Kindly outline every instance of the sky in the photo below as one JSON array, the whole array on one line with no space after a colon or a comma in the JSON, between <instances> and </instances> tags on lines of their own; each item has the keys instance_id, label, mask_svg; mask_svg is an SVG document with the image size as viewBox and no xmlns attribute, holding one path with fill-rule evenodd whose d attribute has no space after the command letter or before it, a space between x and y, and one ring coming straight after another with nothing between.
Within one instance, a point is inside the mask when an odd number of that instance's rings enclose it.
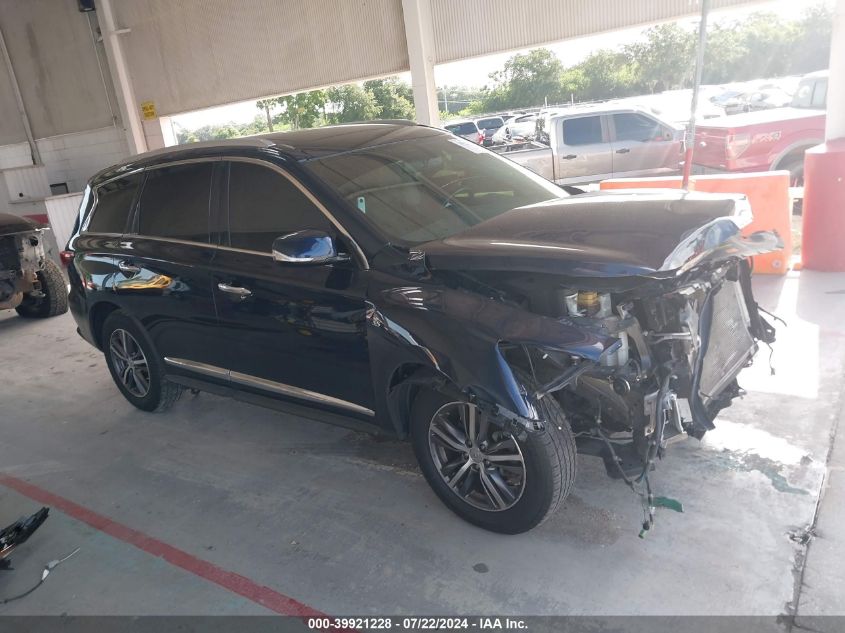
<instances>
[{"instance_id":1,"label":"sky","mask_svg":"<svg viewBox=\"0 0 845 633\"><path fill-rule=\"evenodd\" d=\"M523 49L435 66L435 82L438 87L460 85L479 88L489 82L489 74L501 69L508 58L519 52L530 50ZM614 48L638 39L644 28L638 27L569 40L543 46L553 51L566 66L577 64L594 51L604 48ZM253 100L172 116L172 122L185 129L194 129L207 125L229 123L244 123L252 121L259 112ZM797 18L812 3L806 0L772 0L747 7L711 12L711 20L728 19L740 19L745 15L759 11L774 11L786 19ZM410 84L410 72L397 75L406 82ZM692 24L695 19L687 19L680 22Z\"/></svg>"}]
</instances>

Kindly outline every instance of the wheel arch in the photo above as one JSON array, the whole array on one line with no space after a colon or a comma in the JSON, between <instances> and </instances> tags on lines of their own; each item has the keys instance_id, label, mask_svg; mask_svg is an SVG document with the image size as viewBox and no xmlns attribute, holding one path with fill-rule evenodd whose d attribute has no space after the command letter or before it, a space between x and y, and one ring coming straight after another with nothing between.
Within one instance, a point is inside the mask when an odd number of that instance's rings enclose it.
<instances>
[{"instance_id":1,"label":"wheel arch","mask_svg":"<svg viewBox=\"0 0 845 633\"><path fill-rule=\"evenodd\" d=\"M102 332L106 319L114 312L120 309L118 305L109 301L101 301L92 306L89 317L91 332L98 349L103 350L102 339Z\"/></svg>"},{"instance_id":2,"label":"wheel arch","mask_svg":"<svg viewBox=\"0 0 845 633\"><path fill-rule=\"evenodd\" d=\"M802 139L791 144L781 151L772 163L770 170L776 170L783 169L783 166L797 160L803 160L804 153L810 148L823 142L821 139Z\"/></svg>"}]
</instances>

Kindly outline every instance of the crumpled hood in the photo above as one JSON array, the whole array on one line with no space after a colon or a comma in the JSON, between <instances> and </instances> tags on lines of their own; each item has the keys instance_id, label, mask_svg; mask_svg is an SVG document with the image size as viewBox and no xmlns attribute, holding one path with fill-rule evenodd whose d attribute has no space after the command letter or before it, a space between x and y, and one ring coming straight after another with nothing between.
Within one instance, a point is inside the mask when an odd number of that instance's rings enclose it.
<instances>
[{"instance_id":1,"label":"crumpled hood","mask_svg":"<svg viewBox=\"0 0 845 633\"><path fill-rule=\"evenodd\" d=\"M603 277L659 274L669 276L711 257L745 256L775 250L779 241L776 235L767 233L744 238L739 235L741 228L752 220L745 196L668 190L616 190L584 194L514 209L452 236L420 245L432 269L465 270L500 270Z\"/></svg>"}]
</instances>

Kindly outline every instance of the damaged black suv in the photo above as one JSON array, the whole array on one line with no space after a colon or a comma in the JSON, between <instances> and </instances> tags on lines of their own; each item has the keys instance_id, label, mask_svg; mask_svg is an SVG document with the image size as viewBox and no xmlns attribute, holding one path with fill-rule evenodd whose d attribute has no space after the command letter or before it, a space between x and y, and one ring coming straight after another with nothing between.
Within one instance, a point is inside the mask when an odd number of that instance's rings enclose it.
<instances>
[{"instance_id":1,"label":"damaged black suv","mask_svg":"<svg viewBox=\"0 0 845 633\"><path fill-rule=\"evenodd\" d=\"M205 390L269 406L309 404L329 419L410 438L424 476L443 502L464 519L491 530L513 534L533 528L554 512L574 483L577 450L604 458L609 474L637 486L645 485L654 460L672 441L689 435L700 438L739 391L735 377L754 355L758 340L773 341L773 330L761 317L751 292L748 256L778 248L777 235L739 236L751 213L744 197L644 190L572 195L504 158L438 129L388 122L349 125L162 150L103 171L90 181L71 242L70 305L82 336L102 351L117 387L133 405L147 411L163 411L187 388Z\"/></svg>"}]
</instances>

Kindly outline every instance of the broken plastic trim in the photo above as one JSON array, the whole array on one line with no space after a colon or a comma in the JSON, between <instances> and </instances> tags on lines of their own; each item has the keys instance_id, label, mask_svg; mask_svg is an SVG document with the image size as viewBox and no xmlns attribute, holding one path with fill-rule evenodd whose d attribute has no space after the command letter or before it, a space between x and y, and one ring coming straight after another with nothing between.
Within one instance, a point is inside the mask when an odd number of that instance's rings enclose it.
<instances>
[{"instance_id":1,"label":"broken plastic trim","mask_svg":"<svg viewBox=\"0 0 845 633\"><path fill-rule=\"evenodd\" d=\"M584 360L566 370L553 380L541 386L532 394L535 399L540 399L563 388L577 380L577 378L596 365L594 363Z\"/></svg>"}]
</instances>

